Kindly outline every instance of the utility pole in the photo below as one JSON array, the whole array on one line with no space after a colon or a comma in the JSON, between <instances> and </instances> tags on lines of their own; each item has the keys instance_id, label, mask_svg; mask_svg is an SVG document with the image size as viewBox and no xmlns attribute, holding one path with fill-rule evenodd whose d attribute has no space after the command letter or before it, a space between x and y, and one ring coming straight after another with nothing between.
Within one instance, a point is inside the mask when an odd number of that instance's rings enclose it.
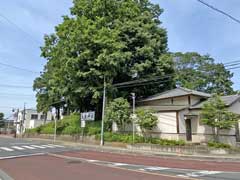
<instances>
[{"instance_id":1,"label":"utility pole","mask_svg":"<svg viewBox=\"0 0 240 180\"><path fill-rule=\"evenodd\" d=\"M132 137L133 138L132 141L133 143L131 144L134 144L135 136L135 122L134 124L135 116L135 101L136 97L135 93L131 93L133 102L133 109L132 124L132 134L133 132Z\"/></svg>"},{"instance_id":2,"label":"utility pole","mask_svg":"<svg viewBox=\"0 0 240 180\"><path fill-rule=\"evenodd\" d=\"M105 112L105 108L106 94L106 83L105 74L104 76L104 83L103 96L103 100L102 115L101 130L101 140L100 145L103 146L104 144L104 124Z\"/></svg>"},{"instance_id":3,"label":"utility pole","mask_svg":"<svg viewBox=\"0 0 240 180\"><path fill-rule=\"evenodd\" d=\"M26 110L26 103L24 103L23 116L23 118L21 122L21 135L23 138L24 128L24 124L25 120L26 116L25 118Z\"/></svg>"},{"instance_id":4,"label":"utility pole","mask_svg":"<svg viewBox=\"0 0 240 180\"><path fill-rule=\"evenodd\" d=\"M54 127L55 125L54 130L54 144L56 142L56 138L57 130L57 118L55 116L54 121Z\"/></svg>"}]
</instances>

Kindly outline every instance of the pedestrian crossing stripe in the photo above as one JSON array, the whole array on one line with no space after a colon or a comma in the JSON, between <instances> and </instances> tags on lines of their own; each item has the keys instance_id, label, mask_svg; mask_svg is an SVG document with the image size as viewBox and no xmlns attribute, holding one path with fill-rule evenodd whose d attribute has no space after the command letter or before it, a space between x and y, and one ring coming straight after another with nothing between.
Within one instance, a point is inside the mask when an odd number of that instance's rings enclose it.
<instances>
[{"instance_id":1,"label":"pedestrian crossing stripe","mask_svg":"<svg viewBox=\"0 0 240 180\"><path fill-rule=\"evenodd\" d=\"M5 147L0 147L1 150L9 151L13 151L15 150Z\"/></svg>"},{"instance_id":2,"label":"pedestrian crossing stripe","mask_svg":"<svg viewBox=\"0 0 240 180\"><path fill-rule=\"evenodd\" d=\"M54 148L64 148L64 146L51 144L46 144L48 145L30 145L18 146L4 147L0 147L0 151L6 151L11 152L17 150L34 150L39 149Z\"/></svg>"},{"instance_id":3,"label":"pedestrian crossing stripe","mask_svg":"<svg viewBox=\"0 0 240 180\"><path fill-rule=\"evenodd\" d=\"M65 147L61 145L51 144L47 144L51 146L64 148Z\"/></svg>"},{"instance_id":4,"label":"pedestrian crossing stripe","mask_svg":"<svg viewBox=\"0 0 240 180\"><path fill-rule=\"evenodd\" d=\"M36 149L36 148L29 146L21 146L24 148L34 150L32 149Z\"/></svg>"},{"instance_id":5,"label":"pedestrian crossing stripe","mask_svg":"<svg viewBox=\"0 0 240 180\"><path fill-rule=\"evenodd\" d=\"M42 145L42 147L51 148L56 148L56 147L49 145Z\"/></svg>"},{"instance_id":6,"label":"pedestrian crossing stripe","mask_svg":"<svg viewBox=\"0 0 240 180\"><path fill-rule=\"evenodd\" d=\"M47 148L39 145L38 145L29 145L32 147L43 149Z\"/></svg>"},{"instance_id":7,"label":"pedestrian crossing stripe","mask_svg":"<svg viewBox=\"0 0 240 180\"><path fill-rule=\"evenodd\" d=\"M14 146L10 147L18 150L24 150L24 148L17 146Z\"/></svg>"}]
</instances>

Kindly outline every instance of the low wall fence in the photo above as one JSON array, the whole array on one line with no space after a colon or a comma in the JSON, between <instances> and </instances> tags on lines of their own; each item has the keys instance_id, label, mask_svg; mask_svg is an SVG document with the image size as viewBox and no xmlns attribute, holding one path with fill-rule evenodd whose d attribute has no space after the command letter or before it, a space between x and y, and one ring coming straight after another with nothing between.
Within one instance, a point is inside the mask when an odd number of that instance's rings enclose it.
<instances>
[{"instance_id":1,"label":"low wall fence","mask_svg":"<svg viewBox=\"0 0 240 180\"><path fill-rule=\"evenodd\" d=\"M157 152L173 153L182 154L196 155L207 154L220 154L218 155L225 154L239 154L240 152L240 150L236 149L221 149L223 148L218 149L210 147L203 145L194 145L176 146L169 146L153 144L136 144L132 145L127 145L127 149L138 150L146 151Z\"/></svg>"}]
</instances>

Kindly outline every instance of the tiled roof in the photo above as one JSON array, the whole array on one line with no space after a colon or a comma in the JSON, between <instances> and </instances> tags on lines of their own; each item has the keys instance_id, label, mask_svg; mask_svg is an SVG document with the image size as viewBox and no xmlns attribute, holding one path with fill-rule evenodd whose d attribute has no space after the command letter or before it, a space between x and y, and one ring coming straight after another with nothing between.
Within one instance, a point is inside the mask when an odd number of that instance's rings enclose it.
<instances>
[{"instance_id":1,"label":"tiled roof","mask_svg":"<svg viewBox=\"0 0 240 180\"><path fill-rule=\"evenodd\" d=\"M179 87L175 89L174 89L161 93L151 96L145 99L138 101L140 102L151 101L156 100L169 98L174 97L176 97L188 95L194 95L204 97L211 97L211 95L209 94L197 91L188 89L186 88Z\"/></svg>"},{"instance_id":2,"label":"tiled roof","mask_svg":"<svg viewBox=\"0 0 240 180\"><path fill-rule=\"evenodd\" d=\"M223 100L226 105L226 106L230 106L231 105L235 102L240 99L240 95L231 95L229 96L221 96L222 101ZM203 105L206 101L202 101L204 102L201 102L191 107L191 109L201 109Z\"/></svg>"}]
</instances>

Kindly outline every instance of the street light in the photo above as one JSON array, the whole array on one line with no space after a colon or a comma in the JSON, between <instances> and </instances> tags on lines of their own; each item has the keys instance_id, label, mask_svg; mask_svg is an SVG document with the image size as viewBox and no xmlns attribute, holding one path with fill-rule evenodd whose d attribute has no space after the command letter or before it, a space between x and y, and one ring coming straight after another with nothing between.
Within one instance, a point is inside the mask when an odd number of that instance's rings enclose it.
<instances>
[{"instance_id":1,"label":"street light","mask_svg":"<svg viewBox=\"0 0 240 180\"><path fill-rule=\"evenodd\" d=\"M131 144L134 144L135 134L135 126L134 122L135 118L135 101L136 97L135 93L131 93L133 102L133 109L132 124L132 130L133 136L132 134L133 140L132 138L133 143Z\"/></svg>"},{"instance_id":2,"label":"street light","mask_svg":"<svg viewBox=\"0 0 240 180\"><path fill-rule=\"evenodd\" d=\"M103 100L102 115L101 130L101 138L100 145L103 146L104 144L104 124L105 112L105 108L106 94L106 83L105 74L104 76L104 83L103 96Z\"/></svg>"}]
</instances>

